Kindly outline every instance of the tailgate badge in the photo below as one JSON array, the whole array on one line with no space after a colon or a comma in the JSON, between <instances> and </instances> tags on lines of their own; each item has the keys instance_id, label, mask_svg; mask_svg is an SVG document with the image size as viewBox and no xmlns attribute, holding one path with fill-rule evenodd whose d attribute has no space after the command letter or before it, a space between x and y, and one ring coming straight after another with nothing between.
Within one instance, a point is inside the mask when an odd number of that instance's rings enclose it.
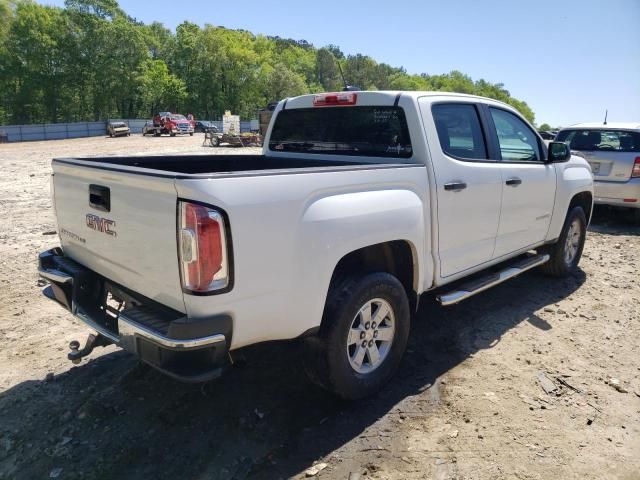
<instances>
[{"instance_id":1,"label":"tailgate badge","mask_svg":"<svg viewBox=\"0 0 640 480\"><path fill-rule=\"evenodd\" d=\"M90 214L86 214L86 225L91 229L101 232L105 233L111 236L116 236L116 232L112 229L117 225L115 221L92 214L88 213Z\"/></svg>"}]
</instances>

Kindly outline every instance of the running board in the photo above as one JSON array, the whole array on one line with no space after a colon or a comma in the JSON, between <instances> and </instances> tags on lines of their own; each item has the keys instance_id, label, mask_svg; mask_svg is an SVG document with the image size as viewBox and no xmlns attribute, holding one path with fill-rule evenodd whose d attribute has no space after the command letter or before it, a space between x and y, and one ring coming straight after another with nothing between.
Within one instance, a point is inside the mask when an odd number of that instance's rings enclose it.
<instances>
[{"instance_id":1,"label":"running board","mask_svg":"<svg viewBox=\"0 0 640 480\"><path fill-rule=\"evenodd\" d=\"M519 261L499 272L493 273L488 275L461 285L456 290L437 296L438 302L444 306L453 305L472 296L515 277L526 271L546 263L550 258L548 254L542 255L532 255Z\"/></svg>"}]
</instances>

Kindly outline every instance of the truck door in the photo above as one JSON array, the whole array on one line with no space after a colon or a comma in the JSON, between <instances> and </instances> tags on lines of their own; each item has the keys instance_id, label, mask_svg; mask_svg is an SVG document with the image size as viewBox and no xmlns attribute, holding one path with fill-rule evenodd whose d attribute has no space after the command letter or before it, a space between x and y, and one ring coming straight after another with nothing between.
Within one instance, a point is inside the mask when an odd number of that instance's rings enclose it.
<instances>
[{"instance_id":1,"label":"truck door","mask_svg":"<svg viewBox=\"0 0 640 480\"><path fill-rule=\"evenodd\" d=\"M420 107L431 155L436 186L437 202L437 242L441 276L446 277L477 266L492 259L499 222L502 190L502 178L498 162L489 159L479 114L479 106L467 100L455 101L438 101L436 96L420 98Z\"/></svg>"},{"instance_id":2,"label":"truck door","mask_svg":"<svg viewBox=\"0 0 640 480\"><path fill-rule=\"evenodd\" d=\"M556 188L556 171L553 164L545 164L541 141L530 126L516 114L501 108L486 106L490 149L490 157L500 162L503 185L502 190L502 204L500 221L493 258L501 257L543 241L546 236L554 207Z\"/></svg>"}]
</instances>

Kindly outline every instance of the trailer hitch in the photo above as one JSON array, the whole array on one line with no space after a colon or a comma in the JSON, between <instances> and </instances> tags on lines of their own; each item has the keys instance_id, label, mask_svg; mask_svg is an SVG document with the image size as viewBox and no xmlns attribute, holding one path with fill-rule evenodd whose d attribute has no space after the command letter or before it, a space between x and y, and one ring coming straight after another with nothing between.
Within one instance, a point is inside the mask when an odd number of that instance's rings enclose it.
<instances>
[{"instance_id":1,"label":"trailer hitch","mask_svg":"<svg viewBox=\"0 0 640 480\"><path fill-rule=\"evenodd\" d=\"M69 347L71 351L68 354L68 359L72 361L75 364L79 364L82 358L89 355L95 347L106 347L114 342L99 333L97 334L89 334L84 347L80 350L80 342L75 340L70 342Z\"/></svg>"}]
</instances>

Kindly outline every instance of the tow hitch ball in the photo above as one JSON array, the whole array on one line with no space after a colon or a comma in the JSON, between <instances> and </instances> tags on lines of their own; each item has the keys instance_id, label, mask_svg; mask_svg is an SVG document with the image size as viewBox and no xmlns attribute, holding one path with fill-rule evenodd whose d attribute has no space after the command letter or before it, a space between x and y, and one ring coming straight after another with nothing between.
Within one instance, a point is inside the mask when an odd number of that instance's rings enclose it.
<instances>
[{"instance_id":1,"label":"tow hitch ball","mask_svg":"<svg viewBox=\"0 0 640 480\"><path fill-rule=\"evenodd\" d=\"M80 342L75 340L70 342L69 347L71 351L68 354L68 359L70 360L75 364L79 364L82 358L90 354L95 347L103 346L102 347L112 344L113 342L106 337L98 333L99 334L89 334L84 347L80 350Z\"/></svg>"}]
</instances>

